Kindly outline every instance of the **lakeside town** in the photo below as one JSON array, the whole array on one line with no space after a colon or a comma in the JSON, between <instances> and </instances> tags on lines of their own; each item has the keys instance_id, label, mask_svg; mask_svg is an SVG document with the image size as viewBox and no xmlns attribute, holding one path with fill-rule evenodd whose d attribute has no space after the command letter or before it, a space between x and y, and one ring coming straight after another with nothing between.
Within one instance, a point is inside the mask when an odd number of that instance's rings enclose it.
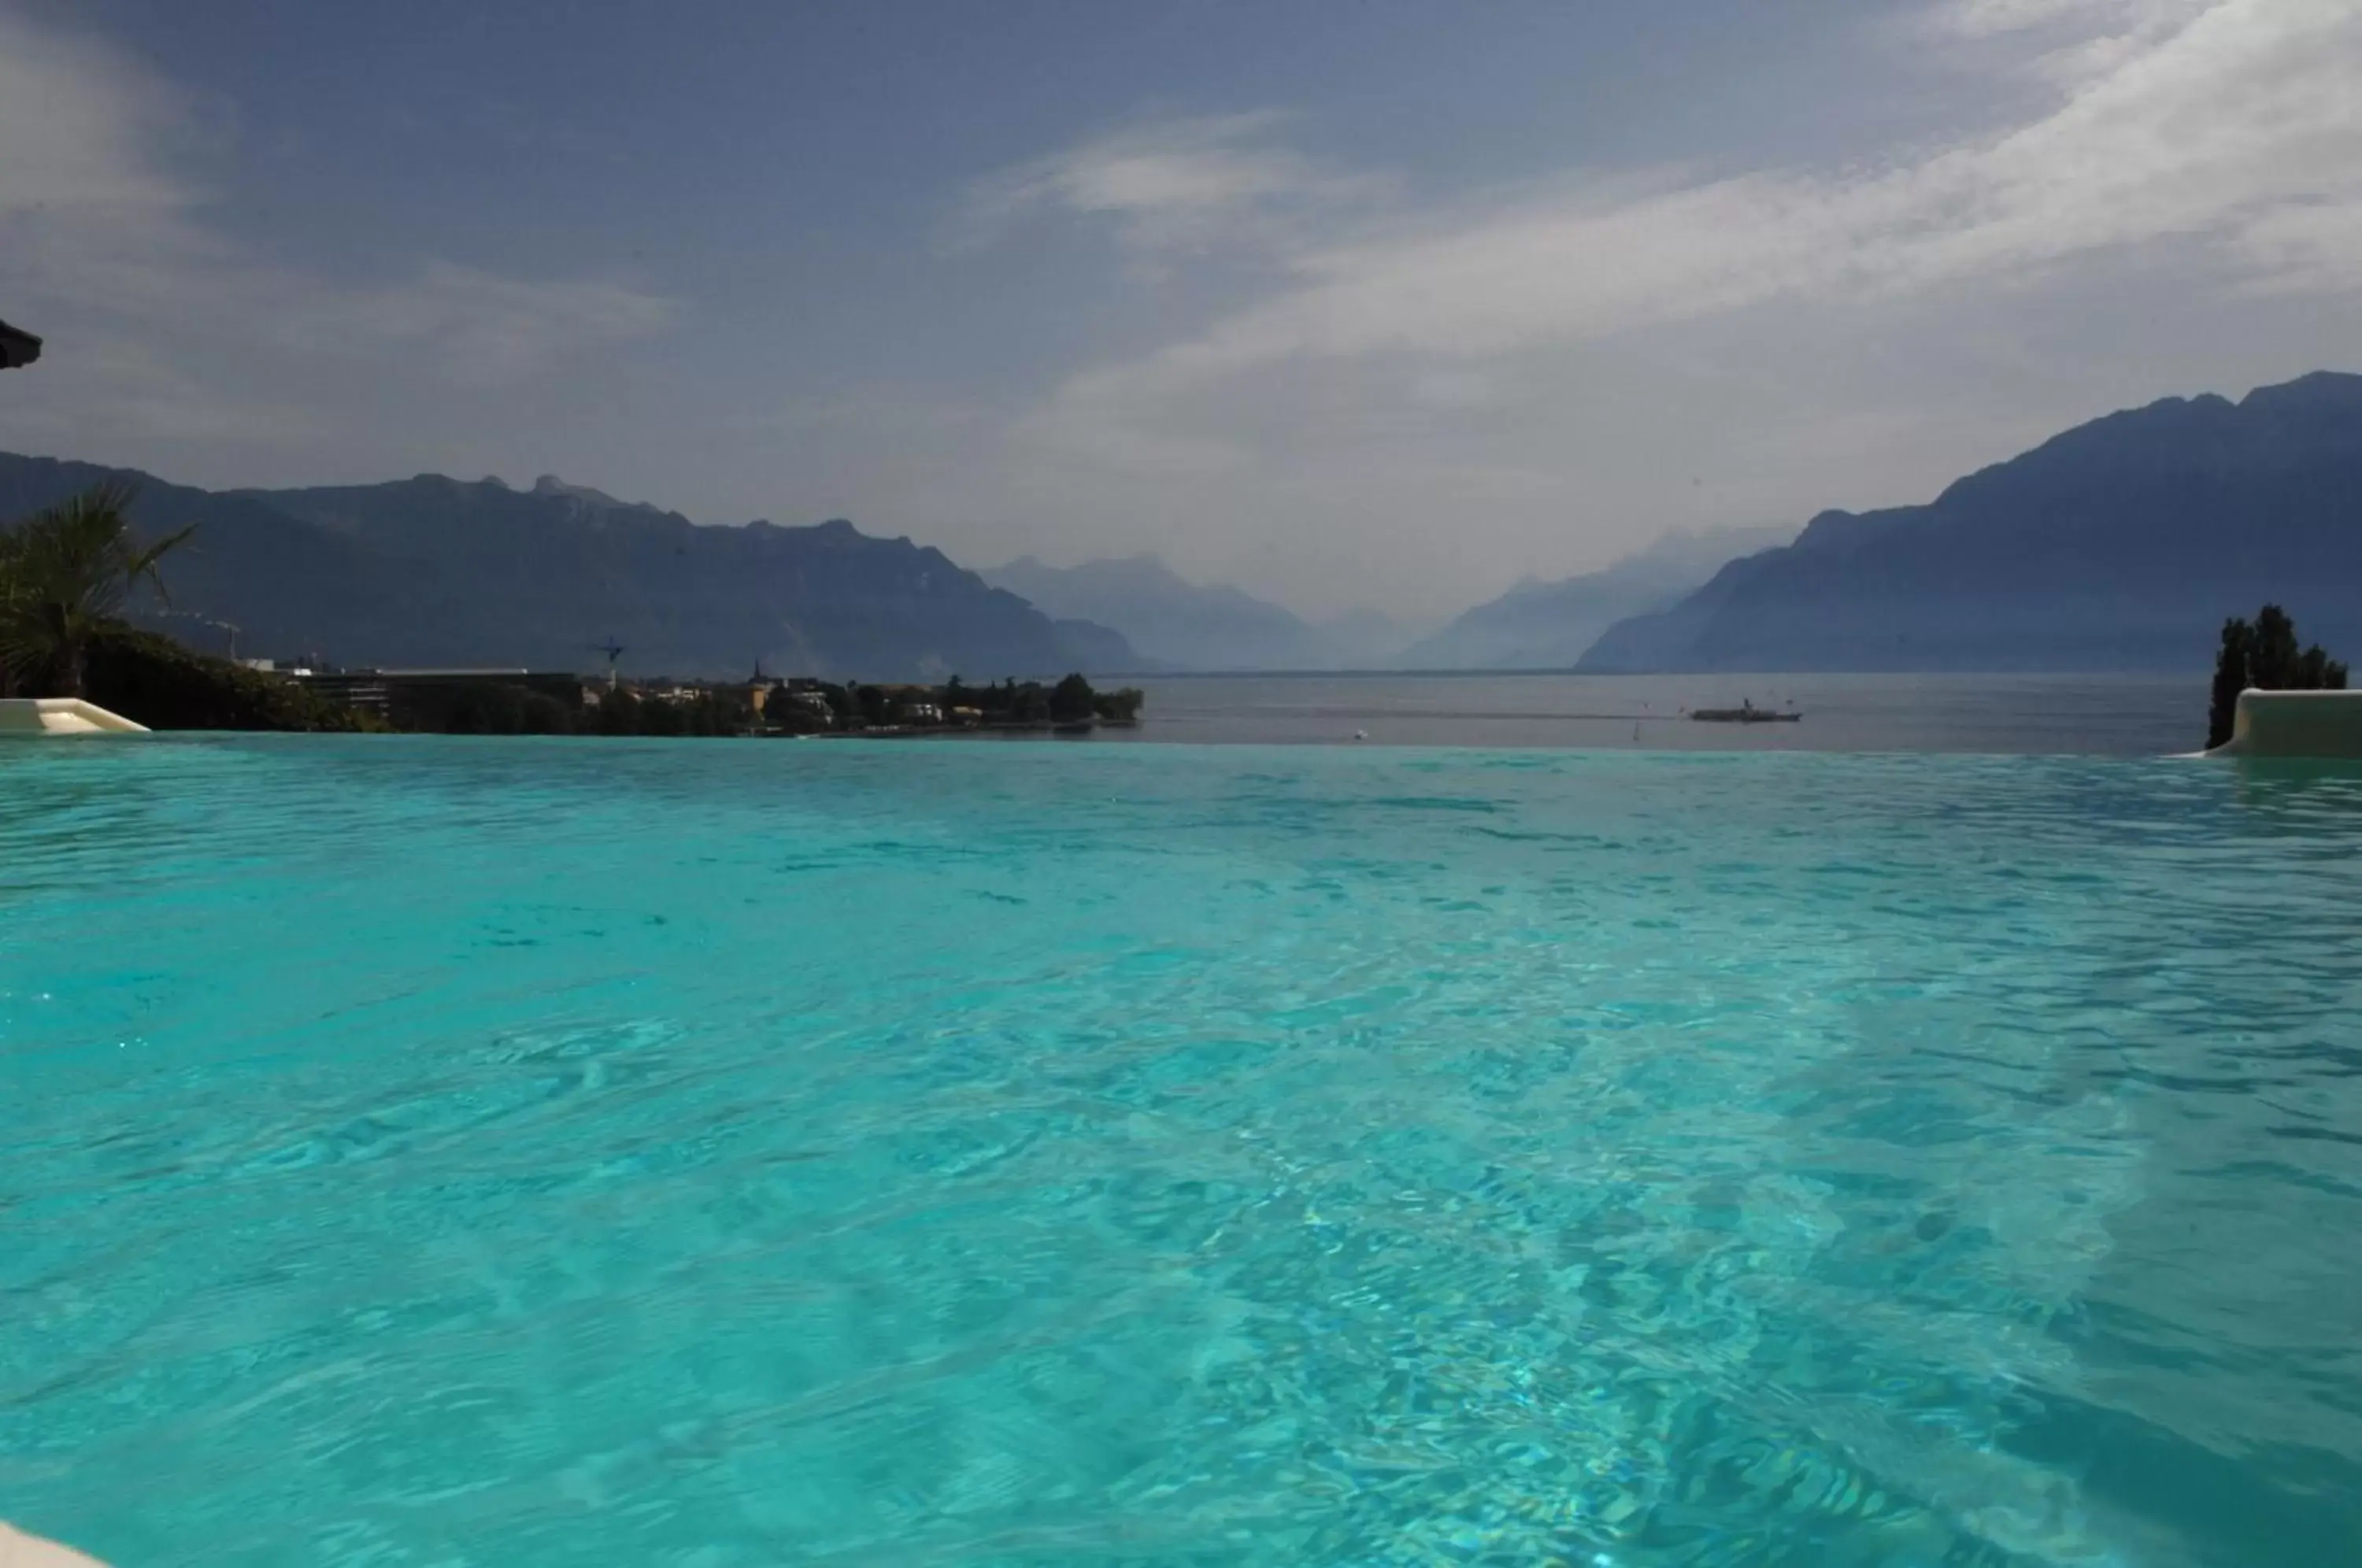
<instances>
[{"instance_id":1,"label":"lakeside town","mask_svg":"<svg viewBox=\"0 0 2362 1568\"><path fill-rule=\"evenodd\" d=\"M448 734L685 736L880 736L1037 732L1085 734L1099 726L1136 726L1144 697L1136 688L1100 691L1077 672L1053 682L1014 679L972 687L955 675L941 684L839 682L755 673L742 681L716 682L585 678L569 673L489 669L259 670L253 673L278 677L387 730Z\"/></svg>"}]
</instances>

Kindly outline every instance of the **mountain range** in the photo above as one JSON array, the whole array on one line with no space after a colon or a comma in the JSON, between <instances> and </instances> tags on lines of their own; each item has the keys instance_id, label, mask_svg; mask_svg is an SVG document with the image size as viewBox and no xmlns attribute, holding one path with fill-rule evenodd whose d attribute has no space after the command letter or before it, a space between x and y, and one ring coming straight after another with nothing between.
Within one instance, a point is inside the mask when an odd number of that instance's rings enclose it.
<instances>
[{"instance_id":1,"label":"mountain range","mask_svg":"<svg viewBox=\"0 0 2362 1568\"><path fill-rule=\"evenodd\" d=\"M546 477L529 490L431 475L377 485L212 492L90 464L0 454L0 518L14 517L106 480L137 484L133 518L151 535L195 524L198 533L169 559L172 612L157 622L195 646L222 650L234 625L239 652L364 666L597 667L593 646L612 638L625 649L623 668L694 678L729 678L756 668L876 679L1051 675L1137 668L1139 657L1109 627L1062 622L911 540L873 538L841 519L811 526L697 526L682 516Z\"/></svg>"},{"instance_id":2,"label":"mountain range","mask_svg":"<svg viewBox=\"0 0 2362 1568\"><path fill-rule=\"evenodd\" d=\"M983 573L986 580L1020 595L1052 614L1115 627L1153 668L1184 670L1307 670L1386 666L1396 663L1407 637L1399 624L1374 610L1355 611L1329 623L1310 623L1292 612L1228 585L1200 585L1182 578L1153 554L1056 568L1028 556Z\"/></svg>"},{"instance_id":3,"label":"mountain range","mask_svg":"<svg viewBox=\"0 0 2362 1568\"><path fill-rule=\"evenodd\" d=\"M1602 570L1551 582L1527 579L1498 598L1473 608L1399 656L1403 667L1419 669L1567 669L1574 667L1599 636L1619 620L1668 608L1705 582L1734 558L1788 541L1794 528L1762 527L1677 532Z\"/></svg>"},{"instance_id":4,"label":"mountain range","mask_svg":"<svg viewBox=\"0 0 2362 1568\"><path fill-rule=\"evenodd\" d=\"M626 671L724 679L754 669L872 679L1208 669L1533 668L1591 671L2194 669L2207 665L2224 618L2277 602L2334 654L2362 654L2362 375L2320 372L2245 396L2172 398L2090 422L1954 483L1926 505L1818 514L1787 545L1771 529L1675 536L1605 570L1552 583L1526 582L1409 647L1400 625L1369 612L1319 624L1236 588L1188 582L1152 556L1053 569L1030 557L981 575L906 538L872 537L842 519L808 526L698 526L680 515L546 476L528 490L431 475L372 485L213 492L86 463L0 454L0 520L109 480L138 485L133 518L150 534L199 525L168 564L174 602L142 613L195 646L242 652L347 664L597 668L596 645L620 642Z\"/></svg>"},{"instance_id":5,"label":"mountain range","mask_svg":"<svg viewBox=\"0 0 2362 1568\"><path fill-rule=\"evenodd\" d=\"M2224 619L2274 601L2333 651L2362 648L2362 376L2321 371L2231 401L2216 395L2169 399L2092 421L1954 483L1930 503L1861 513L1823 512L1791 544L1733 561L1680 603L1611 626L1579 662L1584 671L2203 669L2211 660Z\"/></svg>"}]
</instances>

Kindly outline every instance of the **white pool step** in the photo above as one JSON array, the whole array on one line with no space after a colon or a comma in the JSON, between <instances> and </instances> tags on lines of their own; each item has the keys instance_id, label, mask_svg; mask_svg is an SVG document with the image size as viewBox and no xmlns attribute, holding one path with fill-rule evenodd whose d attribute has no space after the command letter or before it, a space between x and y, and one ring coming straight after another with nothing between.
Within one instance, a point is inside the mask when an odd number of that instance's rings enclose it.
<instances>
[{"instance_id":1,"label":"white pool step","mask_svg":"<svg viewBox=\"0 0 2362 1568\"><path fill-rule=\"evenodd\" d=\"M2273 756L2330 758L2362 758L2362 690L2288 691L2250 689L2240 693L2235 712L2234 733L2228 741L2204 755L2215 756Z\"/></svg>"},{"instance_id":2,"label":"white pool step","mask_svg":"<svg viewBox=\"0 0 2362 1568\"><path fill-rule=\"evenodd\" d=\"M51 1541L23 1533L0 1521L0 1568L105 1568L96 1560Z\"/></svg>"},{"instance_id":3,"label":"white pool step","mask_svg":"<svg viewBox=\"0 0 2362 1568\"><path fill-rule=\"evenodd\" d=\"M99 734L147 734L147 727L79 698L51 698L44 699L0 699L0 736L52 736Z\"/></svg>"}]
</instances>

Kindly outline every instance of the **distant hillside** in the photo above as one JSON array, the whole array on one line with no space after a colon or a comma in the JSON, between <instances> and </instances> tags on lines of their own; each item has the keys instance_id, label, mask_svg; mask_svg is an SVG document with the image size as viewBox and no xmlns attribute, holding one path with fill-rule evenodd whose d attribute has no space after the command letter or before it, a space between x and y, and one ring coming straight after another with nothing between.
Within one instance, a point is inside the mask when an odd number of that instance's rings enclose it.
<instances>
[{"instance_id":1,"label":"distant hillside","mask_svg":"<svg viewBox=\"0 0 2362 1568\"><path fill-rule=\"evenodd\" d=\"M1398 627L1375 611L1356 611L1327 624L1313 624L1281 607L1226 585L1199 585L1179 576L1153 554L1054 569L1029 556L981 574L988 581L1021 596L1054 615L1085 618L1120 632L1151 667L1191 670L1309 669L1365 667L1393 663L1405 639Z\"/></svg>"},{"instance_id":2,"label":"distant hillside","mask_svg":"<svg viewBox=\"0 0 2362 1568\"><path fill-rule=\"evenodd\" d=\"M2205 669L2225 617L2275 601L2334 652L2362 647L2362 376L2323 372L2254 392L2236 405L2218 396L2167 400L2073 428L2029 452L1956 482L1930 504L1863 513L1822 513L1791 546L1735 561L1677 605L1612 626L1581 660L1583 670L1852 670Z\"/></svg>"},{"instance_id":3,"label":"distant hillside","mask_svg":"<svg viewBox=\"0 0 2362 1568\"><path fill-rule=\"evenodd\" d=\"M108 478L135 477L142 486L133 516L150 532L199 524L196 538L172 557L168 575L178 611L240 627L239 652L391 666L476 664L583 669L602 663L590 646L612 636L625 646L625 669L706 678L745 674L758 660L774 672L904 679L956 673L978 680L1129 666L1128 647L1104 626L1061 626L1017 596L993 588L932 548L865 536L842 520L808 527L712 527L546 477L530 491L430 475L371 486L214 493L92 465L0 454L0 518L13 517ZM160 622L196 645L217 649L227 635L185 619Z\"/></svg>"},{"instance_id":4,"label":"distant hillside","mask_svg":"<svg viewBox=\"0 0 2362 1568\"><path fill-rule=\"evenodd\" d=\"M1406 651L1414 639L1413 632L1392 615L1365 606L1312 624L1320 656L1313 668L1348 669L1404 668Z\"/></svg>"},{"instance_id":5,"label":"distant hillside","mask_svg":"<svg viewBox=\"0 0 2362 1568\"><path fill-rule=\"evenodd\" d=\"M1408 668L1427 669L1571 669L1608 626L1624 618L1666 608L1705 582L1731 558L1783 543L1794 536L1790 528L1731 529L1672 533L1642 551L1597 572L1553 581L1525 580L1496 599L1472 608L1439 632L1413 646L1402 658Z\"/></svg>"},{"instance_id":6,"label":"distant hillside","mask_svg":"<svg viewBox=\"0 0 2362 1568\"><path fill-rule=\"evenodd\" d=\"M1022 597L1054 616L1082 618L1114 628L1147 660L1160 667L1191 669L1302 668L1314 652L1312 629L1290 612L1227 586L1201 586L1181 578L1152 554L1129 558L1090 561L1070 568L1053 568L1030 556L982 573L987 581Z\"/></svg>"}]
</instances>

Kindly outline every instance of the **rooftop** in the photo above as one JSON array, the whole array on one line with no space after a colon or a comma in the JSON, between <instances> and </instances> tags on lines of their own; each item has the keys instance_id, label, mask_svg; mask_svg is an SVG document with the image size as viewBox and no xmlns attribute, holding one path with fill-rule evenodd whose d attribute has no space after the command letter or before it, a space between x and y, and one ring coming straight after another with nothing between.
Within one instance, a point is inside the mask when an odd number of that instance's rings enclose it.
<instances>
[{"instance_id":1,"label":"rooftop","mask_svg":"<svg viewBox=\"0 0 2362 1568\"><path fill-rule=\"evenodd\" d=\"M43 341L39 337L12 326L0 320L0 369L22 368L39 359Z\"/></svg>"}]
</instances>

